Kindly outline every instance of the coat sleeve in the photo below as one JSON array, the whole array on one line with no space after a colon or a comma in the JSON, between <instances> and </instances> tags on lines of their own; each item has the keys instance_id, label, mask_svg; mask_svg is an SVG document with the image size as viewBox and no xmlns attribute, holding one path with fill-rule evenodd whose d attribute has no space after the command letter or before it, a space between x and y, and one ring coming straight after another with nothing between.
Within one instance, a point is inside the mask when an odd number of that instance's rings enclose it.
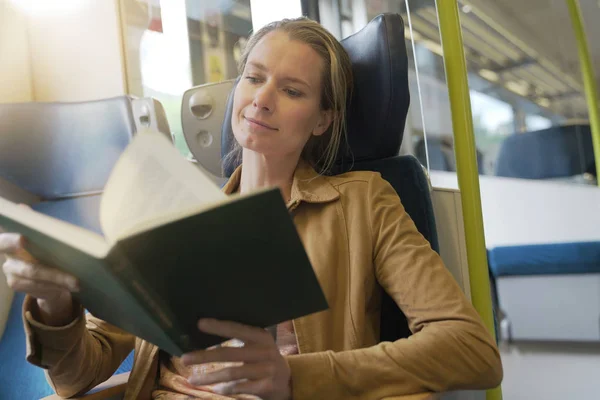
<instances>
[{"instance_id":1,"label":"coat sleeve","mask_svg":"<svg viewBox=\"0 0 600 400\"><path fill-rule=\"evenodd\" d=\"M416 228L390 184L375 175L369 183L370 234L372 238L375 273L380 284L405 313L413 336L393 342L383 342L369 348L339 352L322 352L289 356L288 361L291 368L294 399L324 398L333 399L376 399L423 392L440 392L463 389L485 389L499 386L503 373L499 352L493 339L484 326L479 316L437 254Z\"/></svg>"},{"instance_id":2,"label":"coat sleeve","mask_svg":"<svg viewBox=\"0 0 600 400\"><path fill-rule=\"evenodd\" d=\"M122 362L134 348L135 342L135 337L89 314L84 315L83 308L78 303L76 307L77 315L75 320L66 326L58 327L47 326L39 322L39 311L34 297L26 296L23 306L23 318L27 342L27 359L30 363L44 368L48 382L59 396L67 398L83 394L112 376Z\"/></svg>"}]
</instances>

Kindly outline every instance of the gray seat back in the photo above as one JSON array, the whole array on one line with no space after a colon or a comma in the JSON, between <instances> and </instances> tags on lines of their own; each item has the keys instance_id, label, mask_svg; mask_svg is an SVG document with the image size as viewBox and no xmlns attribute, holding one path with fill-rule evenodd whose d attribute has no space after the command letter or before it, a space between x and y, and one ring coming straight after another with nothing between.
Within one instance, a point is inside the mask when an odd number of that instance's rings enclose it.
<instances>
[{"instance_id":1,"label":"gray seat back","mask_svg":"<svg viewBox=\"0 0 600 400\"><path fill-rule=\"evenodd\" d=\"M36 103L0 104L0 180L5 188L12 188L12 195L20 190L20 199L0 194L14 201L26 201L39 211L98 232L100 228L98 219L99 197L117 160L137 130L147 126L157 129L170 136L164 111L157 101L149 98L135 99L127 95L94 101L67 103Z\"/></svg>"}]
</instances>

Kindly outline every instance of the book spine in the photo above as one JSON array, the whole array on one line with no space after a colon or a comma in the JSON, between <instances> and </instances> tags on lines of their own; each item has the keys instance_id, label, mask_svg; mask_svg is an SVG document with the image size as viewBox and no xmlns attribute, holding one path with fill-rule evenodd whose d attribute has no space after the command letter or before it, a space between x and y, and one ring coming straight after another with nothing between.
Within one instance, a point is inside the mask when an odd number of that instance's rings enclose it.
<instances>
[{"instance_id":1,"label":"book spine","mask_svg":"<svg viewBox=\"0 0 600 400\"><path fill-rule=\"evenodd\" d=\"M149 285L146 285L143 279L124 252L120 251L114 247L110 255L112 259L109 263L115 276L124 286L128 288L142 307L147 311L149 316L161 327L180 353L188 351L191 345L191 339L185 332L170 309L151 288ZM172 354L179 356L180 354Z\"/></svg>"}]
</instances>

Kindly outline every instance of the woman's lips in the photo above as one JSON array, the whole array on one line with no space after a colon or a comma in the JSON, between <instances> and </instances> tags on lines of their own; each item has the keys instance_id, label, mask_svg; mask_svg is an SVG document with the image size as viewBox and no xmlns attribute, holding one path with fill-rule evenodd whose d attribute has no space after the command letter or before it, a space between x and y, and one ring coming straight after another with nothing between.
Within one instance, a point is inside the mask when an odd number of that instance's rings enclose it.
<instances>
[{"instance_id":1,"label":"woman's lips","mask_svg":"<svg viewBox=\"0 0 600 400\"><path fill-rule=\"evenodd\" d=\"M259 127L271 130L277 130L277 129L264 122L257 120L252 118L244 117L247 122L250 126Z\"/></svg>"}]
</instances>

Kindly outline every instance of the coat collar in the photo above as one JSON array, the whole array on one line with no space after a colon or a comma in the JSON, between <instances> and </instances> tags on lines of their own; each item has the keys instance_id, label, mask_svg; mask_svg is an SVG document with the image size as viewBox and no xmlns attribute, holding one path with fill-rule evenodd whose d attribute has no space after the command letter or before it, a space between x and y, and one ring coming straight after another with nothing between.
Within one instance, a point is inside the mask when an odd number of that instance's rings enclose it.
<instances>
[{"instance_id":1,"label":"coat collar","mask_svg":"<svg viewBox=\"0 0 600 400\"><path fill-rule=\"evenodd\" d=\"M319 174L305 161L300 160L294 174L291 195L291 203L305 202L310 203L324 203L339 199L340 193L332 186L327 177ZM228 195L234 193L238 190L240 182L242 169L243 165L240 165L231 176L228 182L224 185L223 190Z\"/></svg>"}]
</instances>

